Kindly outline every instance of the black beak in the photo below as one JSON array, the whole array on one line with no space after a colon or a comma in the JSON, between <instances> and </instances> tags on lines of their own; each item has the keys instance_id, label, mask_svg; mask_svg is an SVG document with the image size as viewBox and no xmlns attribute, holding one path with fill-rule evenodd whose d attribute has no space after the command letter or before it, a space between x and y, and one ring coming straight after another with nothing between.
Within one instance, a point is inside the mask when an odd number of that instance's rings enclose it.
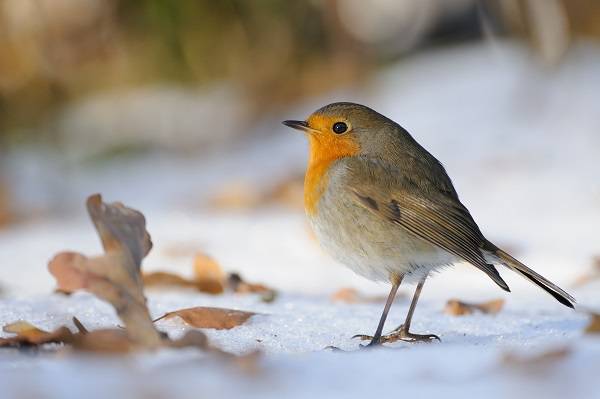
<instances>
[{"instance_id":1,"label":"black beak","mask_svg":"<svg viewBox=\"0 0 600 399\"><path fill-rule=\"evenodd\" d=\"M294 129L299 130L306 131L310 129L307 122L303 121L289 120L287 120L282 122L284 125Z\"/></svg>"}]
</instances>

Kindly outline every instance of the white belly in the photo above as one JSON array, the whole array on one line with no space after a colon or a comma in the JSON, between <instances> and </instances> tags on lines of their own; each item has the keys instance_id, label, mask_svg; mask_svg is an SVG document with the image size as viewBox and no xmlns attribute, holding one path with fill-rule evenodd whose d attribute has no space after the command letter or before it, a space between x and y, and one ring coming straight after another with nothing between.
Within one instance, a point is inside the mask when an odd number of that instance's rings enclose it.
<instances>
[{"instance_id":1,"label":"white belly","mask_svg":"<svg viewBox=\"0 0 600 399\"><path fill-rule=\"evenodd\" d=\"M388 282L392 274L404 276L404 281L413 282L432 272L458 261L455 256L412 235L400 226L382 218L359 205L340 205L340 201L335 201L335 207L326 194L320 201L318 215L309 218L312 227L323 249L335 259L348 267L356 273L371 280Z\"/></svg>"}]
</instances>

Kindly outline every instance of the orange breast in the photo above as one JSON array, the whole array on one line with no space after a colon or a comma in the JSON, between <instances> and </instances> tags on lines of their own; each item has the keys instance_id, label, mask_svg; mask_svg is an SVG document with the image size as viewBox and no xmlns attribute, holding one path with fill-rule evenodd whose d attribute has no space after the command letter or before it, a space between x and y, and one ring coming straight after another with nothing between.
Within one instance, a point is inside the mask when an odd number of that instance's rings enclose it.
<instances>
[{"instance_id":1,"label":"orange breast","mask_svg":"<svg viewBox=\"0 0 600 399\"><path fill-rule=\"evenodd\" d=\"M320 199L327 187L328 181L327 173L333 162L344 157L356 155L359 151L359 144L350 136L335 136L331 133L321 133L309 134L310 151L304 186L304 203L307 214L313 216L317 214L317 208Z\"/></svg>"}]
</instances>

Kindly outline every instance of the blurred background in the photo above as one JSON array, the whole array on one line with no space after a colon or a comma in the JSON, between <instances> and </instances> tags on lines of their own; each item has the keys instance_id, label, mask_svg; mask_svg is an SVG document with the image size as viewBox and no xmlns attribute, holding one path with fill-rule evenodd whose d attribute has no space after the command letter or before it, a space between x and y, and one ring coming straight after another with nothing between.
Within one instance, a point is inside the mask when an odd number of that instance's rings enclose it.
<instances>
[{"instance_id":1,"label":"blurred background","mask_svg":"<svg viewBox=\"0 0 600 399\"><path fill-rule=\"evenodd\" d=\"M307 147L302 136L280 125L282 119L303 119L313 110L331 101L363 102L399 122L446 165L462 197L489 235L517 252L534 257L561 242L564 259L584 267L599 250L598 230L600 203L600 2L593 0L373 0L368 3L358 0L255 1L81 0L0 0L0 237L8 248L28 241L10 241L27 227L84 216L82 201L91 193L102 192L107 200L120 200L145 212L149 220L165 232L187 222L201 224L214 215L255 215L260 221L269 208L302 219L302 177ZM55 228L37 230L49 235Z\"/></svg>"}]
</instances>

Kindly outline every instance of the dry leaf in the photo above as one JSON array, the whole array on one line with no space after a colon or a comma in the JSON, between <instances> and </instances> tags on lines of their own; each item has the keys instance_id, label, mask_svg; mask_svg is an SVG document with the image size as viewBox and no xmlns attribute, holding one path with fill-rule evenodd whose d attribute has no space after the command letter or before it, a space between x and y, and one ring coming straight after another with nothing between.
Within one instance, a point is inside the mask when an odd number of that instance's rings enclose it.
<instances>
[{"instance_id":1,"label":"dry leaf","mask_svg":"<svg viewBox=\"0 0 600 399\"><path fill-rule=\"evenodd\" d=\"M150 237L145 227L145 219L142 214L119 203L107 204L102 202L101 196L97 194L89 197L87 201L87 209L101 239L106 255L93 258L88 258L78 253L68 252L59 253L49 264L49 270L56 279L60 290L70 292L80 289L84 289L112 304L125 325L127 333L133 342L140 346L150 348L160 346L161 339L153 324L146 307L140 270L142 260L152 248Z\"/></svg>"},{"instance_id":2,"label":"dry leaf","mask_svg":"<svg viewBox=\"0 0 600 399\"><path fill-rule=\"evenodd\" d=\"M0 347L4 347L8 346L12 347L31 346L36 346L48 343L66 343L71 342L72 334L70 330L65 327L61 327L51 332L42 330L25 321L19 321L3 326L3 332L16 334L14 337L0 338Z\"/></svg>"},{"instance_id":3,"label":"dry leaf","mask_svg":"<svg viewBox=\"0 0 600 399\"><path fill-rule=\"evenodd\" d=\"M124 353L132 351L137 348L137 344L130 336L127 330L121 329L101 329L83 333L79 333L73 336L72 344L75 349L82 351L105 353Z\"/></svg>"},{"instance_id":4,"label":"dry leaf","mask_svg":"<svg viewBox=\"0 0 600 399\"><path fill-rule=\"evenodd\" d=\"M592 270L584 274L577 279L573 284L574 287L580 287L585 285L596 280L600 280L600 256L595 256L592 260Z\"/></svg>"},{"instance_id":5,"label":"dry leaf","mask_svg":"<svg viewBox=\"0 0 600 399\"><path fill-rule=\"evenodd\" d=\"M143 274L143 283L145 287L157 286L172 287L181 287L192 288L196 289L197 285L195 281L184 278L178 275L172 273L159 271L160 272L156 272L148 273Z\"/></svg>"},{"instance_id":6,"label":"dry leaf","mask_svg":"<svg viewBox=\"0 0 600 399\"><path fill-rule=\"evenodd\" d=\"M102 202L100 195L88 197L87 205L88 211L99 234L106 253L102 256L91 258L72 252L59 253L49 264L49 269L58 282L58 289L67 292L84 289L112 304L125 325L125 329L106 329L90 331L77 319L72 320L79 332L73 333L64 326L51 333L41 330L26 322L17 322L4 327L6 332L15 333L15 337L0 339L0 346L37 345L48 342L59 342L70 343L75 349L98 352L127 352L137 348L178 347L193 347L210 350L224 356L231 356L218 349L210 347L205 335L198 331L189 333L180 340L173 341L156 330L147 310L140 270L142 260L153 247L145 227L145 220L142 214L119 203L107 204ZM254 313L212 308L193 308L168 313L161 318L178 316L194 326L228 329L245 322Z\"/></svg>"},{"instance_id":7,"label":"dry leaf","mask_svg":"<svg viewBox=\"0 0 600 399\"><path fill-rule=\"evenodd\" d=\"M526 357L512 353L505 354L502 359L502 364L513 370L516 366L520 372L524 369L532 372L539 371L563 361L571 354L572 350L568 347L559 347L559 348L531 356Z\"/></svg>"},{"instance_id":8,"label":"dry leaf","mask_svg":"<svg viewBox=\"0 0 600 399\"><path fill-rule=\"evenodd\" d=\"M378 303L385 302L387 298L386 296L368 296L361 293L357 290L353 288L342 288L337 291L331 295L330 300L334 302L351 304L362 303ZM399 292L396 296L395 300L401 299L404 295Z\"/></svg>"},{"instance_id":9,"label":"dry leaf","mask_svg":"<svg viewBox=\"0 0 600 399\"><path fill-rule=\"evenodd\" d=\"M253 293L257 293L261 295L261 300L268 303L274 301L277 295L276 291L262 284L249 283L243 280L239 273L231 273L228 278L228 284L231 289L235 292L240 294Z\"/></svg>"},{"instance_id":10,"label":"dry leaf","mask_svg":"<svg viewBox=\"0 0 600 399\"><path fill-rule=\"evenodd\" d=\"M164 272L154 272L143 275L143 282L145 286L164 286L192 288L204 293L215 294L220 294L224 292L225 278L225 274L218 263L213 258L201 253L197 253L194 259L194 279L188 279L172 273Z\"/></svg>"},{"instance_id":11,"label":"dry leaf","mask_svg":"<svg viewBox=\"0 0 600 399\"><path fill-rule=\"evenodd\" d=\"M342 288L337 291L331 296L331 301L335 302L339 302L352 304L355 303L362 302L361 294L356 289L352 288Z\"/></svg>"},{"instance_id":12,"label":"dry leaf","mask_svg":"<svg viewBox=\"0 0 600 399\"><path fill-rule=\"evenodd\" d=\"M224 290L225 274L219 264L211 257L202 253L197 253L194 259L194 269L195 281L200 291L215 294L221 294Z\"/></svg>"},{"instance_id":13,"label":"dry leaf","mask_svg":"<svg viewBox=\"0 0 600 399\"><path fill-rule=\"evenodd\" d=\"M217 348L212 348L209 344L207 336L203 332L196 330L191 330L186 332L184 336L178 340L173 341L169 341L169 346L175 348L194 347L207 350L210 349L214 351Z\"/></svg>"},{"instance_id":14,"label":"dry leaf","mask_svg":"<svg viewBox=\"0 0 600 399\"><path fill-rule=\"evenodd\" d=\"M16 334L16 337L0 338L0 347L8 347L38 346L48 343L60 343L69 344L75 349L81 351L104 353L126 353L139 348L139 344L132 340L125 329L104 329L88 331L78 319L74 317L73 321L78 330L77 334L73 333L65 326L59 328L52 332L47 332L36 327L27 322L22 321L6 325L3 331ZM209 350L214 353L228 357L233 356L209 345L206 335L199 331L189 331L183 338L173 341L163 335L162 345L175 348L193 347L205 350Z\"/></svg>"},{"instance_id":15,"label":"dry leaf","mask_svg":"<svg viewBox=\"0 0 600 399\"><path fill-rule=\"evenodd\" d=\"M143 282L145 287L166 287L189 288L202 292L210 294L219 294L223 292L223 284L213 281L212 282L206 281L201 282L194 280L188 279L172 273L159 271L145 274L143 276Z\"/></svg>"},{"instance_id":16,"label":"dry leaf","mask_svg":"<svg viewBox=\"0 0 600 399\"><path fill-rule=\"evenodd\" d=\"M192 327L199 328L224 329L230 329L246 322L252 316L256 313L229 309L208 307L194 307L166 313L166 314L154 320L155 322L164 319L169 319L175 317L179 317Z\"/></svg>"},{"instance_id":17,"label":"dry leaf","mask_svg":"<svg viewBox=\"0 0 600 399\"><path fill-rule=\"evenodd\" d=\"M600 314L592 313L590 313L590 317L591 317L590 321L585 330L586 335L587 334L600 334Z\"/></svg>"},{"instance_id":18,"label":"dry leaf","mask_svg":"<svg viewBox=\"0 0 600 399\"><path fill-rule=\"evenodd\" d=\"M450 315L457 316L468 315L473 313L477 311L487 314L496 314L500 312L504 305L504 299L499 299L481 303L480 304L468 303L460 301L456 299L452 299L447 301L444 311L445 313Z\"/></svg>"}]
</instances>

